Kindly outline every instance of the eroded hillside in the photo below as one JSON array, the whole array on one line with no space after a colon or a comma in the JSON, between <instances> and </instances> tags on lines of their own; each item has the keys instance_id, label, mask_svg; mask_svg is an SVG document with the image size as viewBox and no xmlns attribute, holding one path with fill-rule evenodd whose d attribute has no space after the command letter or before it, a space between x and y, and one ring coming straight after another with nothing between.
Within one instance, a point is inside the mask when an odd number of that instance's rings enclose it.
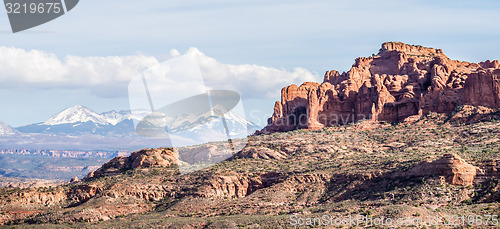
<instances>
[{"instance_id":1,"label":"eroded hillside","mask_svg":"<svg viewBox=\"0 0 500 229\"><path fill-rule=\"evenodd\" d=\"M33 223L49 226L84 226L107 227L125 226L144 227L174 227L188 226L196 228L247 227L251 228L290 227L290 216L296 215L345 217L359 214L367 216L401 217L418 216L438 216L443 221L446 214L482 215L500 212L499 174L500 158L500 111L482 107L463 106L449 116L432 112L414 121L396 124L370 121L363 121L351 125L331 127L316 131L302 130L250 137L247 145L243 150L224 162L191 173L181 174L175 162L175 155L169 148L139 151L128 158L115 159L83 181L57 187L24 189L3 188L0 195L0 222L4 224L18 224L31 228Z\"/></svg>"}]
</instances>

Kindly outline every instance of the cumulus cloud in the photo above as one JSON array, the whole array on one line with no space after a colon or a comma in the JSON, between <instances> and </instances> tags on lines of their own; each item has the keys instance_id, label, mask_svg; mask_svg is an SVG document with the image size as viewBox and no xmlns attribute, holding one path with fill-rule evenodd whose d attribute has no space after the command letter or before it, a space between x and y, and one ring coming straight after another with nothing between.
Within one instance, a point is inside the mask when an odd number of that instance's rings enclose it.
<instances>
[{"instance_id":1,"label":"cumulus cloud","mask_svg":"<svg viewBox=\"0 0 500 229\"><path fill-rule=\"evenodd\" d=\"M291 71L250 64L238 65L223 64L217 61L213 58L207 56L195 48L191 48L186 53L198 56L199 65L207 86L216 89L218 87L232 89L239 92L243 96L251 98L277 98L280 94L281 88L292 83L299 84L308 81L319 81L319 76L303 68L296 68Z\"/></svg>"},{"instance_id":2,"label":"cumulus cloud","mask_svg":"<svg viewBox=\"0 0 500 229\"><path fill-rule=\"evenodd\" d=\"M27 50L10 47L0 47L0 87L7 88L25 87L32 88L88 88L100 96L113 97L127 95L122 92L129 80L151 66L158 64L157 58L142 55L126 56L92 57L66 56L62 61L54 54L38 50Z\"/></svg>"},{"instance_id":3,"label":"cumulus cloud","mask_svg":"<svg viewBox=\"0 0 500 229\"><path fill-rule=\"evenodd\" d=\"M143 71L159 64L159 60L154 57L142 55L95 57L66 56L62 59L53 54L38 50L27 50L11 47L0 47L0 87L7 88L25 87L38 88L65 88L88 89L97 96L106 97L119 97L127 95L127 84ZM320 77L302 68L296 68L291 71L249 64L235 65L221 63L212 58L207 56L195 48L190 48L186 53L197 56L201 71L206 84L211 88L218 88L231 89L237 91L243 96L249 98L278 98L282 87L292 83L300 84L305 81L318 81ZM170 51L170 57L180 56L180 52L174 49Z\"/></svg>"}]
</instances>

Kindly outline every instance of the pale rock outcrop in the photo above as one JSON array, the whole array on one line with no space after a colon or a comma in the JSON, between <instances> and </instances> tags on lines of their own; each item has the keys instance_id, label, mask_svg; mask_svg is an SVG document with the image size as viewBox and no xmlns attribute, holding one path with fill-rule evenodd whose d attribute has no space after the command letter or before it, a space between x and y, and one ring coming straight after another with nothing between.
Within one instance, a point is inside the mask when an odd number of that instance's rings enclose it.
<instances>
[{"instance_id":1,"label":"pale rock outcrop","mask_svg":"<svg viewBox=\"0 0 500 229\"><path fill-rule=\"evenodd\" d=\"M423 162L414 167L407 172L408 176L416 177L437 176L444 177L445 182L454 185L460 185L464 186L473 185L474 181L479 170L479 168L468 163L461 158L455 154L446 154L441 158L431 162L429 161Z\"/></svg>"}]
</instances>

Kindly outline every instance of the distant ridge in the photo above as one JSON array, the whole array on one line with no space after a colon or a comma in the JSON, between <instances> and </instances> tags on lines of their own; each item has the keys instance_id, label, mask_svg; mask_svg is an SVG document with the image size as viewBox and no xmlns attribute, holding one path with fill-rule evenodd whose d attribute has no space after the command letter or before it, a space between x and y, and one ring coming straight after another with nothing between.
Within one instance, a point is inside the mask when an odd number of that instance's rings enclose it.
<instances>
[{"instance_id":1,"label":"distant ridge","mask_svg":"<svg viewBox=\"0 0 500 229\"><path fill-rule=\"evenodd\" d=\"M113 111L106 112L99 114L88 108L80 105L76 105L65 109L42 123L45 125L55 125L71 123L86 122L91 122L103 125L115 125L120 122L129 119L131 120L134 119L138 120L144 117L139 116L132 115L130 111L123 111L117 112L113 110ZM142 112L145 116L147 112Z\"/></svg>"},{"instance_id":2,"label":"distant ridge","mask_svg":"<svg viewBox=\"0 0 500 229\"><path fill-rule=\"evenodd\" d=\"M17 130L23 133L36 133L63 136L98 135L112 137L121 137L125 136L134 137L139 137L135 131L134 122L140 121L145 117L151 113L145 110L127 110L117 111L113 110L108 112L98 113L86 107L80 105L76 105L65 109L50 118L44 122L18 127ZM203 114L189 115L180 115L173 117L166 117L168 128L171 134L176 134L187 141L196 139L198 144L202 142L217 141L226 134L222 120L218 117L214 116L209 112ZM232 138L240 138L244 137L261 128L235 113L229 112L226 115L226 120L232 131L229 133ZM220 109L215 106L214 109Z\"/></svg>"}]
</instances>

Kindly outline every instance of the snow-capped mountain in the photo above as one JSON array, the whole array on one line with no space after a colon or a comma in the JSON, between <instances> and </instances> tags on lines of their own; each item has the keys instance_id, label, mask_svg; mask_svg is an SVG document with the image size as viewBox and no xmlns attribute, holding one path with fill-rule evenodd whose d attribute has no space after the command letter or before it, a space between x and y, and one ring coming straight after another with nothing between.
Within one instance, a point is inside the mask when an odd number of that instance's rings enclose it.
<instances>
[{"instance_id":1,"label":"snow-capped mountain","mask_svg":"<svg viewBox=\"0 0 500 229\"><path fill-rule=\"evenodd\" d=\"M216 141L225 141L229 139L243 138L259 129L257 125L234 113L226 110L223 106L215 106L209 111L198 113L191 113L179 114L172 116L167 116L168 111L159 111L152 113L143 119L137 126L137 133L143 136L150 137L179 137L190 140L192 144L201 144ZM172 141L173 146L179 146L176 141Z\"/></svg>"},{"instance_id":2,"label":"snow-capped mountain","mask_svg":"<svg viewBox=\"0 0 500 229\"><path fill-rule=\"evenodd\" d=\"M106 120L105 120L104 116L98 114L93 111L89 108L78 105L67 108L42 123L45 125L57 125L71 123L85 122L89 122L89 121L94 123L103 125L107 124Z\"/></svg>"},{"instance_id":3,"label":"snow-capped mountain","mask_svg":"<svg viewBox=\"0 0 500 229\"><path fill-rule=\"evenodd\" d=\"M7 124L1 121L0 122L0 136L10 135L14 135L19 134L19 132Z\"/></svg>"},{"instance_id":4,"label":"snow-capped mountain","mask_svg":"<svg viewBox=\"0 0 500 229\"><path fill-rule=\"evenodd\" d=\"M127 120L140 120L149 113L146 111L134 111L133 115L132 112L127 110L118 112L113 110L113 111L106 112L99 114L88 108L80 105L76 105L68 108L55 115L44 122L43 121L43 125L56 125L74 123L80 123L91 122L96 124L105 125L116 125L121 122Z\"/></svg>"},{"instance_id":5,"label":"snow-capped mountain","mask_svg":"<svg viewBox=\"0 0 500 229\"><path fill-rule=\"evenodd\" d=\"M120 136L137 136L134 123L138 123L151 113L144 110L138 110L110 111L99 114L86 107L80 106L75 106L67 108L44 122L20 127L16 129L24 133L35 133L52 134L65 136L92 135L111 136L115 137ZM214 107L213 111L201 114L185 114L172 117L164 117L168 133L177 135L187 139L194 139L198 142L205 140L215 141L225 137L227 138L228 133L220 116L214 115L214 113L225 113L224 118L228 127L230 138L237 138L245 137L260 128L251 122L231 112L222 112L220 108Z\"/></svg>"},{"instance_id":6,"label":"snow-capped mountain","mask_svg":"<svg viewBox=\"0 0 500 229\"><path fill-rule=\"evenodd\" d=\"M175 133L179 132L192 130L198 128L208 128L210 123L215 122L222 122L221 114L224 114L224 118L228 123L232 123L241 127L254 126L256 125L235 113L226 111L223 106L214 106L211 110L204 113L197 114L195 113L184 114L171 117L172 116L164 116L163 121L165 126L168 130L169 133Z\"/></svg>"},{"instance_id":7,"label":"snow-capped mountain","mask_svg":"<svg viewBox=\"0 0 500 229\"><path fill-rule=\"evenodd\" d=\"M115 125L123 121L128 120L135 120L140 121L145 117L151 112L144 110L134 110L133 112L129 110L125 110L119 111L112 110L112 111L105 112L100 114L103 118L108 124Z\"/></svg>"},{"instance_id":8,"label":"snow-capped mountain","mask_svg":"<svg viewBox=\"0 0 500 229\"><path fill-rule=\"evenodd\" d=\"M15 128L24 133L37 133L61 135L69 135L74 136L91 134L91 135L114 136L127 136L134 135L134 119L139 120L148 114L146 111L134 111L133 115L131 111L110 111L99 114L88 108L83 106L78 105L67 108L43 122Z\"/></svg>"},{"instance_id":9,"label":"snow-capped mountain","mask_svg":"<svg viewBox=\"0 0 500 229\"><path fill-rule=\"evenodd\" d=\"M172 133L185 138L197 140L199 144L214 141L223 141L228 139L228 137L232 139L245 137L259 129L259 127L252 123L238 116L233 113L228 113L224 116L224 120L218 116L211 116L204 120L201 119L197 122L182 126ZM187 128L188 125L190 128Z\"/></svg>"}]
</instances>

